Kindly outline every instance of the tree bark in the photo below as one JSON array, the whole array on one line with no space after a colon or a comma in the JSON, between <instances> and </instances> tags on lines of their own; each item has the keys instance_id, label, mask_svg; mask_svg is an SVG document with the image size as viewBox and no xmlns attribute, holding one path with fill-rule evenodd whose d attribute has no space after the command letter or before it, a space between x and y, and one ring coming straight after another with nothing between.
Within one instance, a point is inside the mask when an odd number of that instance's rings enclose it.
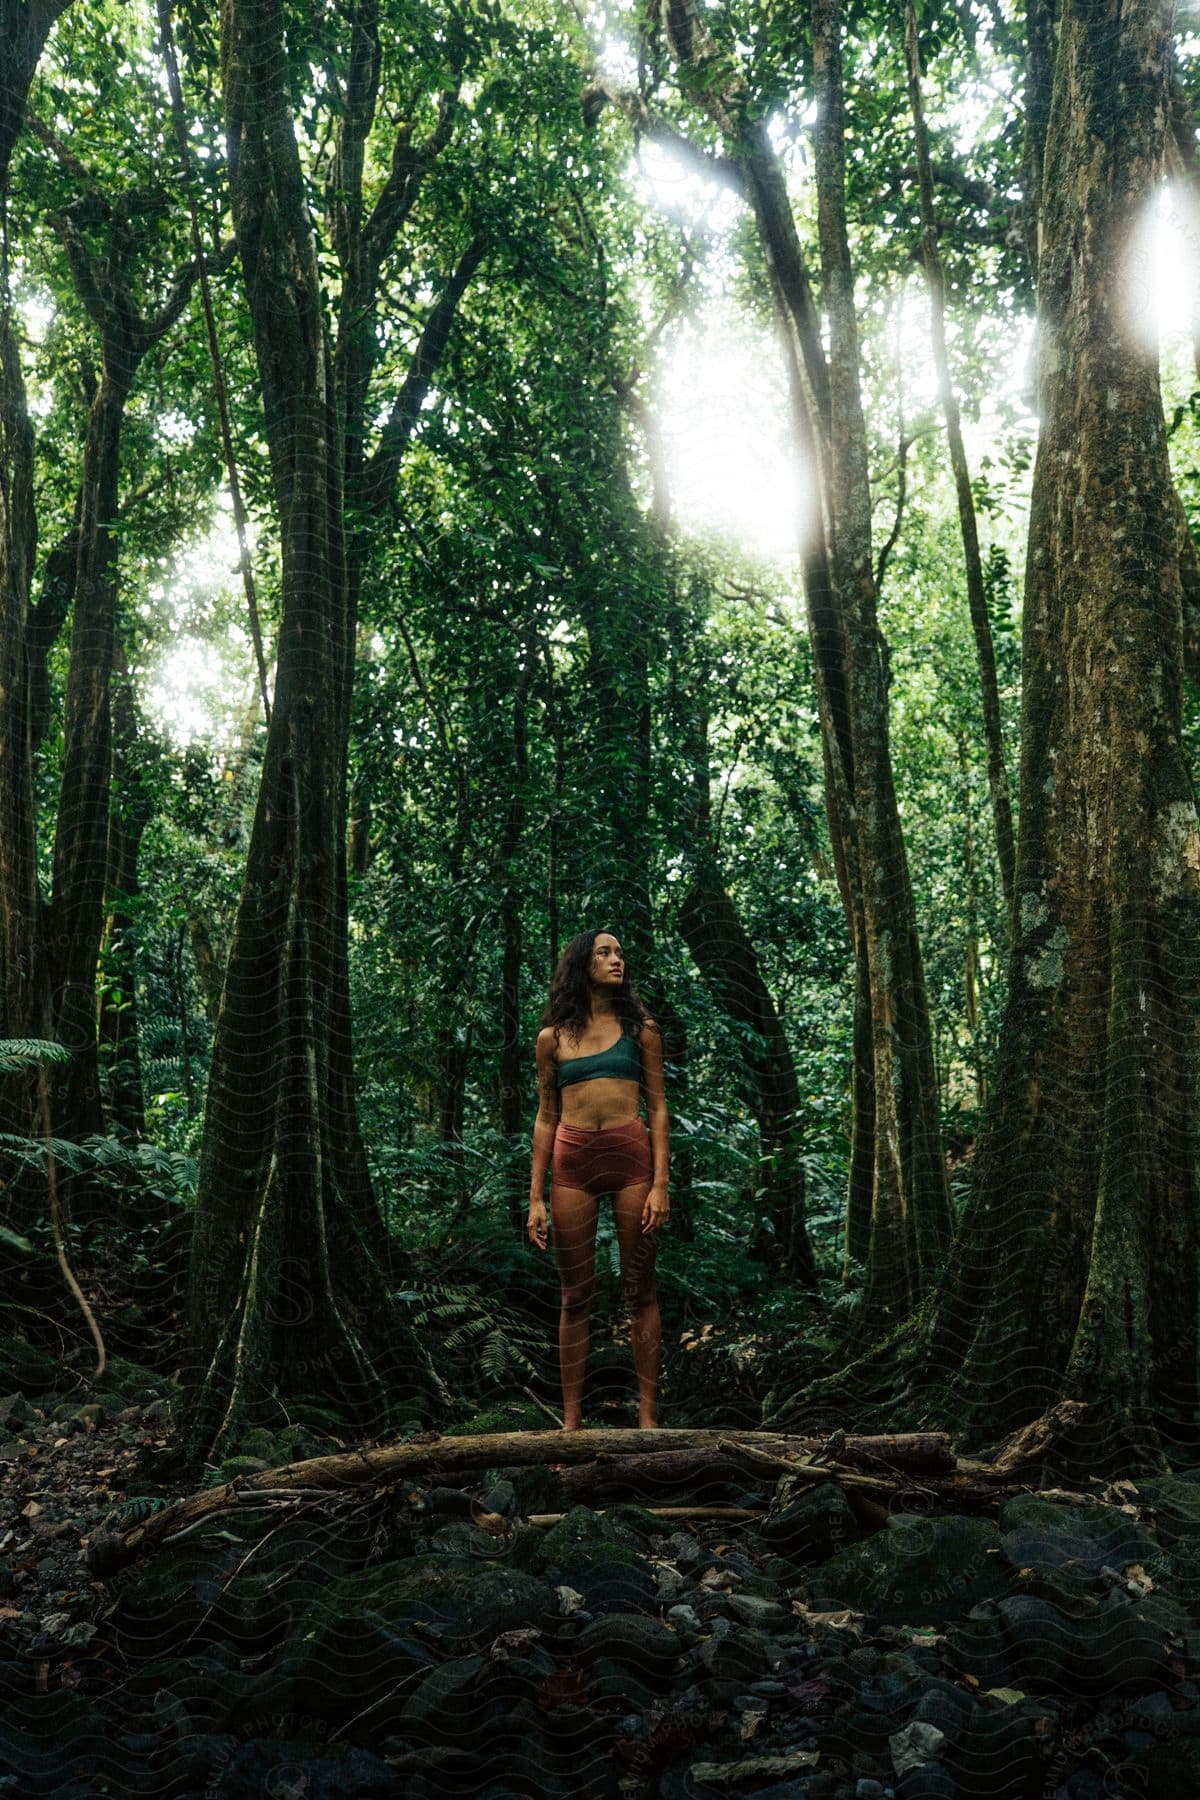
<instances>
[{"instance_id":1,"label":"tree bark","mask_svg":"<svg viewBox=\"0 0 1200 1800\"><path fill-rule=\"evenodd\" d=\"M33 781L33 736L28 643L31 591L37 547L32 427L28 415L18 344L11 325L11 295L5 230L0 278L0 983L0 1032L15 1038L49 1038L48 994L41 953ZM11 157L23 125L30 86L52 26L66 8L67 0L0 0L0 222L6 221ZM0 1117L8 1128L27 1134L33 1123L33 1089L27 1080L3 1082L4 1097Z\"/></svg>"},{"instance_id":2,"label":"tree bark","mask_svg":"<svg viewBox=\"0 0 1200 1800\"><path fill-rule=\"evenodd\" d=\"M840 12L819 0L813 10L814 75L819 107L815 137L819 232L830 343L828 360L821 350L819 324L781 168L762 121L754 117L739 73L717 48L693 0L659 0L663 32L686 92L721 128L754 210L785 350L796 447L809 468L812 498L801 521L805 584L822 726L831 838L843 904L853 935L861 993L856 1008L855 1122L846 1246L866 1247L867 1285L859 1322L863 1332L904 1313L927 1291L945 1255L952 1220L939 1129L927 1001L908 872L891 771L881 637L878 631L870 538L870 497L853 287L845 218Z\"/></svg>"},{"instance_id":3,"label":"tree bark","mask_svg":"<svg viewBox=\"0 0 1200 1800\"><path fill-rule=\"evenodd\" d=\"M525 1118L522 1075L526 1059L521 1030L520 979L522 960L521 908L514 867L527 813L525 795L529 776L527 702L540 648L532 626L526 635L514 684L512 708L512 788L495 864L495 879L499 890L502 949L501 999L501 1130L510 1143L521 1134ZM506 1199L510 1224L515 1234L522 1233L526 1209L522 1197L528 1185L519 1165L511 1172Z\"/></svg>"},{"instance_id":4,"label":"tree bark","mask_svg":"<svg viewBox=\"0 0 1200 1800\"><path fill-rule=\"evenodd\" d=\"M1011 803L1003 740L995 655L987 603L970 474L962 435L960 410L951 375L945 330L945 280L938 248L938 231L931 160L921 87L921 72L916 15L912 0L905 0L905 41L909 93L915 140L920 204L922 258L930 301L931 341L955 487L963 549L969 612L976 646L981 695L984 744L1001 883L1007 910L1011 913L1015 856Z\"/></svg>"},{"instance_id":5,"label":"tree bark","mask_svg":"<svg viewBox=\"0 0 1200 1800\"><path fill-rule=\"evenodd\" d=\"M114 642L116 586L116 534L121 426L133 376L116 344L106 344L106 362L91 409L84 451L79 549L64 718L64 757L55 835L52 897L46 920L55 1037L72 1052L72 1060L51 1081L55 1134L70 1138L104 1133L97 1046L97 971L104 913L112 749L110 688ZM84 1203L85 1183L71 1182L72 1211Z\"/></svg>"},{"instance_id":6,"label":"tree bark","mask_svg":"<svg viewBox=\"0 0 1200 1800\"><path fill-rule=\"evenodd\" d=\"M71 1062L55 1070L50 1086L53 1129L58 1136L80 1138L104 1130L97 1043L97 973L104 916L112 761L111 695L117 585L117 527L122 428L126 406L143 360L183 313L200 266L190 263L178 274L164 303L148 318L138 312L129 265L133 248L132 218L146 198L134 189L110 201L98 193L84 195L55 219L79 297L99 337L100 371L90 405L80 486L70 657L64 705L64 751L54 846L52 896L44 917L45 959L51 986L51 1014L55 1038L73 1052ZM80 1217L104 1207L104 1192L80 1177L62 1185L62 1201ZM105 251L98 257L84 244L83 224L104 226ZM38 129L62 157L66 152L42 126ZM58 598L46 595L52 621ZM48 578L61 579L61 570L48 569Z\"/></svg>"},{"instance_id":7,"label":"tree bark","mask_svg":"<svg viewBox=\"0 0 1200 1800\"><path fill-rule=\"evenodd\" d=\"M147 1137L139 1041L137 987L138 903L141 892L138 868L141 840L155 810L151 786L137 765L137 719L126 675L118 690L114 710L117 790L109 821L105 919L100 954L101 978L98 1032L101 1060L108 1089L107 1112L114 1128L137 1142Z\"/></svg>"},{"instance_id":8,"label":"tree bark","mask_svg":"<svg viewBox=\"0 0 1200 1800\"><path fill-rule=\"evenodd\" d=\"M848 1436L836 1455L822 1456L826 1440L770 1433L656 1428L652 1430L546 1431L443 1437L431 1432L409 1442L320 1457L240 1478L175 1502L123 1534L94 1539L88 1562L94 1572L108 1574L137 1556L150 1554L174 1533L241 1504L253 1505L256 1496L329 1492L403 1481L452 1477L487 1468L545 1465L563 1470L603 1459L634 1457L643 1466L660 1453L668 1458L697 1454L715 1458L733 1451L767 1459L780 1472L820 1466L822 1477L844 1467L852 1475L868 1471L911 1473L927 1477L954 1472L955 1462L947 1434L923 1433L888 1436Z\"/></svg>"},{"instance_id":9,"label":"tree bark","mask_svg":"<svg viewBox=\"0 0 1200 1800\"><path fill-rule=\"evenodd\" d=\"M188 1295L189 1344L187 1442L192 1456L219 1456L275 1393L342 1395L360 1416L387 1417L390 1401L381 1357L389 1342L390 1309L381 1273L382 1228L358 1145L345 999L345 694L353 635L349 606L343 513L343 441L316 256L289 96L283 21L277 0L226 0L222 15L222 70L233 215L252 321L280 530L282 589L275 694L257 805L212 1054Z\"/></svg>"},{"instance_id":10,"label":"tree bark","mask_svg":"<svg viewBox=\"0 0 1200 1800\"><path fill-rule=\"evenodd\" d=\"M800 1125L800 1095L790 1048L772 997L761 972L756 952L718 870L711 832L707 733L703 702L697 696L693 721L694 802L692 816L692 876L679 910L680 929L704 981L719 1008L753 1034L744 1051L749 1102L758 1123L760 1147L759 1179L774 1257L782 1268L814 1292L817 1287L816 1268L806 1226L806 1188Z\"/></svg>"},{"instance_id":11,"label":"tree bark","mask_svg":"<svg viewBox=\"0 0 1200 1800\"><path fill-rule=\"evenodd\" d=\"M1174 509L1156 361L1124 299L1135 287L1125 261L1135 225L1161 177L1172 9L1158 0L1122 7L1114 0L1065 0L1047 139L1039 275L1038 443L1026 568L1020 834L1013 943L996 1078L972 1197L925 1337L923 1380L940 1390L953 1416L978 1431L1019 1424L1061 1394L1088 1400L1093 1423L1072 1450L1082 1464L1154 1462L1158 1437L1194 1436L1200 1390L1198 1079L1200 1075L1200 843L1194 790L1181 743L1182 603Z\"/></svg>"},{"instance_id":12,"label":"tree bark","mask_svg":"<svg viewBox=\"0 0 1200 1800\"><path fill-rule=\"evenodd\" d=\"M1045 149L1054 73L1056 42L1055 30L1060 0L1026 0L1025 10L1024 105L1024 128L1022 175L1022 228L1027 263L1034 282L1038 280Z\"/></svg>"},{"instance_id":13,"label":"tree bark","mask_svg":"<svg viewBox=\"0 0 1200 1800\"><path fill-rule=\"evenodd\" d=\"M282 587L276 683L261 784L212 1055L188 1298L189 1345L187 1443L192 1456L222 1454L246 1422L278 1405L275 1395L316 1394L365 1421L391 1417L395 1403L428 1397L427 1361L391 1306L385 1283L386 1231L373 1195L357 1114L349 999L346 846L346 773L357 598L369 511L390 499L396 469L463 290L482 257L481 244L464 254L432 311L388 427L369 465L363 451L366 393L375 357L372 308L383 258L416 198L427 161L446 139L452 107L422 151L400 133L390 174L368 219L362 205L363 146L374 115L378 65L378 8L366 0L353 13L329 213L344 282L336 344L327 323L290 98L284 24L279 0L225 0L222 13L222 69L233 215L253 327L280 530ZM355 509L355 535L347 541L347 499Z\"/></svg>"},{"instance_id":14,"label":"tree bark","mask_svg":"<svg viewBox=\"0 0 1200 1800\"><path fill-rule=\"evenodd\" d=\"M839 0L813 0L814 82L819 108L814 136L818 223L829 334L830 422L829 486L826 507L843 622L854 768L853 802L872 1015L875 1116L875 1164L867 1282L858 1322L862 1332L906 1312L929 1289L950 1243L951 1213L941 1144L928 1008L907 860L892 777L882 639L878 628L871 545L871 505L866 433L861 400L857 322L845 209L845 115L842 85L842 18Z\"/></svg>"}]
</instances>

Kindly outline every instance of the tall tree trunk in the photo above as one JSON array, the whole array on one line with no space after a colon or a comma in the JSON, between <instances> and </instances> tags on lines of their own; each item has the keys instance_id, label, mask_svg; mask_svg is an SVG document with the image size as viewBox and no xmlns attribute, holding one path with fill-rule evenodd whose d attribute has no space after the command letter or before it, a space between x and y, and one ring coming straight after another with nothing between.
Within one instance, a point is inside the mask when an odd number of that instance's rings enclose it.
<instances>
[{"instance_id":1,"label":"tall tree trunk","mask_svg":"<svg viewBox=\"0 0 1200 1800\"><path fill-rule=\"evenodd\" d=\"M64 753L54 846L52 899L45 913L45 958L50 978L53 1033L74 1054L51 1081L51 1108L56 1134L76 1138L104 1131L97 1042L97 972L104 917L112 756L111 693L117 583L117 526L122 427L126 405L143 360L183 312L200 265L188 264L176 277L165 302L147 318L138 311L128 266L132 248L131 216L146 200L135 190L109 200L99 193L82 196L55 219L81 302L100 338L100 371L90 404L80 487L70 658L64 707ZM103 1191L80 1177L63 1184L62 1197L79 1217L106 1206ZM103 224L106 250L100 257L86 246L80 226ZM69 163L69 154L43 125L37 131Z\"/></svg>"},{"instance_id":2,"label":"tall tree trunk","mask_svg":"<svg viewBox=\"0 0 1200 1800\"><path fill-rule=\"evenodd\" d=\"M1038 279L1042 197L1046 140L1055 62L1056 30L1059 0L1026 0L1024 11L1025 32L1024 81L1024 126L1022 176L1022 228L1027 262L1035 284Z\"/></svg>"},{"instance_id":3,"label":"tall tree trunk","mask_svg":"<svg viewBox=\"0 0 1200 1800\"><path fill-rule=\"evenodd\" d=\"M526 818L526 790L529 776L527 702L540 648L532 626L526 636L513 690L512 779L509 804L495 861L495 879L499 891L502 950L500 1079L501 1083L501 1130L510 1143L521 1134L525 1120L522 1074L528 1058L521 1031L520 980L522 961L521 898L515 883L514 866ZM506 1199L510 1223L518 1238L523 1227L526 1208L522 1200L528 1184L519 1164L511 1173Z\"/></svg>"},{"instance_id":4,"label":"tall tree trunk","mask_svg":"<svg viewBox=\"0 0 1200 1800\"><path fill-rule=\"evenodd\" d=\"M746 1092L759 1129L759 1184L766 1227L753 1238L754 1253L768 1256L778 1268L814 1291L817 1285L816 1268L806 1226L806 1185L800 1124L800 1094L790 1047L752 943L719 873L712 836L706 710L702 696L693 700L691 763L694 769L691 838L691 878L679 909L680 929L703 980L719 1009L755 1036L745 1047Z\"/></svg>"},{"instance_id":5,"label":"tall tree trunk","mask_svg":"<svg viewBox=\"0 0 1200 1800\"><path fill-rule=\"evenodd\" d=\"M932 169L921 87L921 71L916 14L912 0L904 0L905 40L909 93L915 141L922 229L922 256L930 302L931 338L940 398L944 415L962 537L969 612L975 640L981 692L984 743L1001 882L1007 909L1011 914L1015 852L1010 794L1004 751L995 655L987 603L974 502L958 404L950 369L945 330L945 280L940 258Z\"/></svg>"},{"instance_id":6,"label":"tall tree trunk","mask_svg":"<svg viewBox=\"0 0 1200 1800\"><path fill-rule=\"evenodd\" d=\"M1117 1465L1152 1457L1156 1436L1194 1435L1199 1389L1200 1150L1196 1130L1200 1069L1200 841L1194 792L1181 744L1182 668L1181 590L1156 354L1129 313L1131 242L1162 171L1172 14L1164 0L1065 0L1046 147L1039 282L1038 444L1026 569L1020 835L1015 930L995 1086L973 1192L925 1342L926 1379L944 1385L955 1419L993 1437L1066 1395L1091 1403L1073 1455L1082 1463Z\"/></svg>"},{"instance_id":7,"label":"tall tree trunk","mask_svg":"<svg viewBox=\"0 0 1200 1800\"><path fill-rule=\"evenodd\" d=\"M691 688L684 670L691 660L688 649L695 623L681 597L676 562L671 549L672 509L665 450L655 411L635 393L641 370L636 370L618 386L642 432L651 475L651 529L656 548L664 590L663 621L670 707L683 708L693 724ZM644 995L664 1034L665 1088L671 1110L686 1118L689 1104L689 1038L685 1020L669 998L662 983L652 982ZM694 1156L690 1133L676 1132L670 1151L670 1174L673 1233L680 1241L691 1242L695 1236ZM638 744L645 759L645 785L649 792L651 773L651 744L649 728ZM707 732L701 731L691 753L707 758Z\"/></svg>"},{"instance_id":8,"label":"tall tree trunk","mask_svg":"<svg viewBox=\"0 0 1200 1800\"><path fill-rule=\"evenodd\" d=\"M138 903L141 892L138 865L142 837L155 809L151 785L137 765L137 720L127 673L118 688L114 707L116 788L109 824L105 918L100 957L102 975L99 1000L98 1040L109 1093L107 1110L113 1127L137 1141L147 1137L140 1056L137 999Z\"/></svg>"},{"instance_id":9,"label":"tall tree trunk","mask_svg":"<svg viewBox=\"0 0 1200 1800\"><path fill-rule=\"evenodd\" d=\"M402 130L388 176L368 217L362 201L363 148L374 114L379 64L377 3L364 0L353 11L330 206L332 235L343 273L339 331L330 342L289 94L287 53L280 0L225 0L222 12L222 67L233 213L253 326L280 527L282 598L275 693L261 785L212 1056L188 1299L191 1363L187 1437L192 1454L210 1454L234 1441L240 1424L282 1394L319 1394L377 1426L399 1401L429 1394L431 1372L420 1348L393 1312L386 1289L387 1236L372 1190L358 1119L349 999L346 847L347 759L357 604L368 520L390 501L399 464L463 292L485 253L481 239L468 244L430 313L409 371L371 460L363 452L366 397L374 359L373 308L381 264L453 122L453 96L446 97L432 138L416 147ZM349 494L359 523L349 542L344 512Z\"/></svg>"},{"instance_id":10,"label":"tall tree trunk","mask_svg":"<svg viewBox=\"0 0 1200 1800\"><path fill-rule=\"evenodd\" d=\"M756 219L784 345L797 447L811 473L811 493L802 531L805 584L821 714L831 838L843 903L854 937L857 976L855 1128L846 1247L866 1245L867 1291L858 1317L863 1330L907 1311L931 1284L949 1242L951 1215L941 1147L927 1002L909 878L891 771L884 674L871 559L869 471L860 393L857 331L845 216L840 13L818 0L813 9L814 77L819 105L815 133L819 231L830 342L828 361L821 348L819 324L782 172L763 121L754 116L739 72L716 46L694 0L658 0L665 40L680 70L681 85L722 129Z\"/></svg>"},{"instance_id":11,"label":"tall tree trunk","mask_svg":"<svg viewBox=\"0 0 1200 1800\"><path fill-rule=\"evenodd\" d=\"M208 921L194 901L188 901L187 927L192 958L205 1015L214 1026L219 1016L223 980L223 965L214 950Z\"/></svg>"},{"instance_id":12,"label":"tall tree trunk","mask_svg":"<svg viewBox=\"0 0 1200 1800\"><path fill-rule=\"evenodd\" d=\"M104 1132L97 1050L97 972L104 914L112 750L110 689L115 629L117 516L121 426L133 372L122 367L103 369L91 410L84 452L79 549L64 720L64 757L55 835L52 898L46 921L55 1037L74 1054L52 1082L52 1109L56 1133L69 1138ZM85 1204L86 1184L71 1182L72 1208L78 1212Z\"/></svg>"},{"instance_id":13,"label":"tall tree trunk","mask_svg":"<svg viewBox=\"0 0 1200 1800\"><path fill-rule=\"evenodd\" d=\"M189 1346L187 1440L192 1456L219 1456L276 1395L320 1395L378 1423L392 1414L391 1374L404 1387L403 1350L382 1274L383 1230L359 1147L345 988L345 771L352 630L343 520L343 438L309 211L290 101L283 21L278 0L226 0L222 12L222 70L233 215L252 322L280 530L282 588L275 692L262 776L211 1062L188 1295Z\"/></svg>"},{"instance_id":14,"label":"tall tree trunk","mask_svg":"<svg viewBox=\"0 0 1200 1800\"><path fill-rule=\"evenodd\" d=\"M3 479L0 483L0 604L4 608L0 626L0 885L2 889L4 935L2 965L4 981L3 1033L12 1038L47 1038L50 1034L49 994L42 965L28 666L29 596L36 549L36 523L33 498L33 434L27 413L17 345L6 314L0 321L0 386L3 402ZM27 1083L8 1083L8 1123L19 1132L32 1128L32 1095Z\"/></svg>"},{"instance_id":15,"label":"tall tree trunk","mask_svg":"<svg viewBox=\"0 0 1200 1800\"><path fill-rule=\"evenodd\" d=\"M962 806L964 825L964 856L966 883L966 939L964 959L964 999L967 1028L971 1036L971 1057L974 1065L977 1105L982 1109L987 1097L986 1067L979 1041L978 979L979 967L978 874L971 800L966 736L959 732L956 737L960 773L962 780Z\"/></svg>"},{"instance_id":16,"label":"tall tree trunk","mask_svg":"<svg viewBox=\"0 0 1200 1800\"><path fill-rule=\"evenodd\" d=\"M12 154L23 125L30 86L51 28L66 8L67 0L0 0L0 275L0 984L0 1032L10 1037L49 1037L48 992L42 968L35 831L32 725L28 660L30 598L37 547L33 444L18 345L12 329L8 233L8 190ZM2 1123L23 1134L33 1126L32 1087L26 1081L3 1083Z\"/></svg>"},{"instance_id":17,"label":"tall tree trunk","mask_svg":"<svg viewBox=\"0 0 1200 1800\"><path fill-rule=\"evenodd\" d=\"M876 1141L871 1240L861 1328L904 1313L927 1291L950 1243L951 1215L940 1133L927 1000L907 860L892 778L882 640L876 617L867 439L862 409L857 325L845 206L845 116L842 85L842 22L839 0L813 0L813 73L819 113L814 132L818 222L830 343L830 487L826 502L844 631L854 770L854 811L872 1011Z\"/></svg>"}]
</instances>

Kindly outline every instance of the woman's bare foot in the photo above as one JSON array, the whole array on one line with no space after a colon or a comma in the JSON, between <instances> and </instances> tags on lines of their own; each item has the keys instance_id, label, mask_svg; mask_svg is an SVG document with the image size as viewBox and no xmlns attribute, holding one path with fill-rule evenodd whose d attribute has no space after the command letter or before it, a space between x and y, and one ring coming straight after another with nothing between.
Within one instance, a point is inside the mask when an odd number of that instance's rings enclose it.
<instances>
[{"instance_id":1,"label":"woman's bare foot","mask_svg":"<svg viewBox=\"0 0 1200 1800\"><path fill-rule=\"evenodd\" d=\"M582 1428L582 1417L574 1419L565 1419L560 1429L564 1431L578 1430Z\"/></svg>"},{"instance_id":2,"label":"woman's bare foot","mask_svg":"<svg viewBox=\"0 0 1200 1800\"><path fill-rule=\"evenodd\" d=\"M638 1425L637 1429L655 1429L659 1428L659 1422L656 1416L639 1416Z\"/></svg>"}]
</instances>

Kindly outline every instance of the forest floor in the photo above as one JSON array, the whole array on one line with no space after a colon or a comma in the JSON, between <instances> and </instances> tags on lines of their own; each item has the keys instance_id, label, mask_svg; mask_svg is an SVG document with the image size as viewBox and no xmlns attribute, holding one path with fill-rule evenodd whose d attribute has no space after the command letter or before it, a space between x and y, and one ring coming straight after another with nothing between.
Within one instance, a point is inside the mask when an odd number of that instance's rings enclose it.
<instances>
[{"instance_id":1,"label":"forest floor","mask_svg":"<svg viewBox=\"0 0 1200 1800\"><path fill-rule=\"evenodd\" d=\"M877 1532L864 1534L836 1481L821 1482L769 1511L772 1483L713 1487L695 1500L760 1509L762 1520L662 1519L635 1502L576 1508L536 1526L538 1470L491 1470L457 1488L413 1484L223 1515L105 1582L88 1573L86 1546L96 1532L189 1490L152 1480L172 1442L167 1384L127 1364L110 1371L113 1392L84 1404L55 1392L0 1396L0 1794L73 1800L146 1795L329 1800L359 1796L552 1800L608 1796L782 1800L1099 1800L1125 1795L1174 1800L1200 1792L1200 1481L1181 1471L1080 1506L1029 1493L1004 1502L995 1518L897 1512Z\"/></svg>"}]
</instances>

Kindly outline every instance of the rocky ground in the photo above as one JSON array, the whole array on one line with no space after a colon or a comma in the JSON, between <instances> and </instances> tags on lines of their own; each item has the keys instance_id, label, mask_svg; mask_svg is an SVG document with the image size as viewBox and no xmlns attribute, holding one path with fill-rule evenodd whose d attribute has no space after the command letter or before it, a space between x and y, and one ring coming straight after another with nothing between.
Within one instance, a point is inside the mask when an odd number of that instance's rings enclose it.
<instances>
[{"instance_id":1,"label":"rocky ground","mask_svg":"<svg viewBox=\"0 0 1200 1800\"><path fill-rule=\"evenodd\" d=\"M663 1521L633 1505L575 1509L545 1528L526 1522L538 1510L537 1471L492 1471L479 1487L396 1490L223 1516L106 1584L91 1578L83 1556L92 1533L162 1501L146 1471L170 1433L167 1387L129 1365L113 1366L110 1392L84 1405L58 1394L0 1396L0 1795L86 1800L94 1796L301 1800L641 1796L791 1800L1100 1800L1123 1795L1182 1800L1200 1791L1200 1470L1120 1488L1087 1506L1032 1494L1007 1502L997 1520L900 1512L865 1537L835 1484L806 1489L764 1522ZM302 1434L254 1446L254 1468L313 1450ZM755 1488L706 1492L704 1500L766 1505L772 1494Z\"/></svg>"}]
</instances>

